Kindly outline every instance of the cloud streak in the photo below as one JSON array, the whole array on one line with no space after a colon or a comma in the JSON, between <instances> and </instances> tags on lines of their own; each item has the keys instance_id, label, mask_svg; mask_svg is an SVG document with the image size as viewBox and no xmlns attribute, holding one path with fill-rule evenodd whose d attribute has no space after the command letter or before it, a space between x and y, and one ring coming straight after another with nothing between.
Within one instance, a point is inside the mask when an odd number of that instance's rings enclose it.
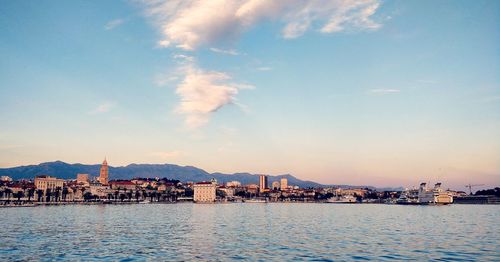
<instances>
[{"instance_id":1,"label":"cloud streak","mask_svg":"<svg viewBox=\"0 0 500 262\"><path fill-rule=\"evenodd\" d=\"M237 100L235 97L240 90L253 88L253 86L243 84L239 84L231 82L231 77L227 74L223 72L211 71L206 71L199 68L192 64L185 66L182 70L185 78L179 84L176 89L176 93L180 96L181 101L175 112L185 116L185 123L188 128L198 128L208 123L211 115L225 105L233 103Z\"/></svg>"},{"instance_id":2,"label":"cloud streak","mask_svg":"<svg viewBox=\"0 0 500 262\"><path fill-rule=\"evenodd\" d=\"M97 114L106 113L113 109L115 107L115 103L113 102L111 102L107 101L109 102L104 102L96 107L96 108L89 113L93 114Z\"/></svg>"},{"instance_id":3,"label":"cloud streak","mask_svg":"<svg viewBox=\"0 0 500 262\"><path fill-rule=\"evenodd\" d=\"M157 1L144 1L146 14L153 19L162 37L158 44L164 47L175 47L187 50L194 50L202 46L237 37L254 26L264 21L278 21L284 25L281 34L284 39L291 39L299 37L311 29L327 34L350 30L376 30L382 26L371 18L380 6L379 0L353 0L349 1L301 0L276 1L270 0L187 0Z\"/></svg>"},{"instance_id":4,"label":"cloud streak","mask_svg":"<svg viewBox=\"0 0 500 262\"><path fill-rule=\"evenodd\" d=\"M184 153L180 151L175 150L173 151L160 151L152 152L148 155L162 159L168 159L177 158L185 155Z\"/></svg>"},{"instance_id":5,"label":"cloud streak","mask_svg":"<svg viewBox=\"0 0 500 262\"><path fill-rule=\"evenodd\" d=\"M375 94L390 94L399 93L402 91L398 89L372 89L368 91L370 92L368 93Z\"/></svg>"},{"instance_id":6,"label":"cloud streak","mask_svg":"<svg viewBox=\"0 0 500 262\"><path fill-rule=\"evenodd\" d=\"M107 23L104 27L105 30L110 31L108 30L113 30L115 28L119 26L125 22L125 20L121 19L114 19L116 20L112 20Z\"/></svg>"},{"instance_id":7,"label":"cloud streak","mask_svg":"<svg viewBox=\"0 0 500 262\"><path fill-rule=\"evenodd\" d=\"M210 48L211 51L217 53L219 53L223 54L235 56L240 55L237 51L232 49L228 50L221 49L212 47L213 48Z\"/></svg>"}]
</instances>

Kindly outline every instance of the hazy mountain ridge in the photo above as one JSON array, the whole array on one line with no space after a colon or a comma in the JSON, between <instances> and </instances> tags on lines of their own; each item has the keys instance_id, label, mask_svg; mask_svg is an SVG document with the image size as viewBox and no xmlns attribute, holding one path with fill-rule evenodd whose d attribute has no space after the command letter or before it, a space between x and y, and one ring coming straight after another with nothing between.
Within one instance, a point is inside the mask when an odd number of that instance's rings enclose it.
<instances>
[{"instance_id":1,"label":"hazy mountain ridge","mask_svg":"<svg viewBox=\"0 0 500 262\"><path fill-rule=\"evenodd\" d=\"M131 164L126 166L116 167L109 166L110 179L130 179L136 177L152 178L156 177L174 179L182 181L207 181L214 178L223 183L230 181L240 181L242 184L259 183L259 174L243 173L226 174L217 172L211 173L199 168L191 166L181 166L173 164ZM0 176L11 176L14 180L23 179L31 179L39 175L49 175L65 179L75 179L78 173L85 173L94 176L98 176L101 164L91 165L87 165L78 163L74 164L70 164L60 161L54 162L48 162L37 165L31 165L8 168L0 168ZM284 177L288 179L288 185L296 185L303 188L314 187L325 187L333 185L325 185L311 181L307 181L301 180L289 174L281 175L269 175L269 184ZM355 187L348 185L334 185L344 187ZM370 186L361 186L363 187L374 188Z\"/></svg>"}]
</instances>

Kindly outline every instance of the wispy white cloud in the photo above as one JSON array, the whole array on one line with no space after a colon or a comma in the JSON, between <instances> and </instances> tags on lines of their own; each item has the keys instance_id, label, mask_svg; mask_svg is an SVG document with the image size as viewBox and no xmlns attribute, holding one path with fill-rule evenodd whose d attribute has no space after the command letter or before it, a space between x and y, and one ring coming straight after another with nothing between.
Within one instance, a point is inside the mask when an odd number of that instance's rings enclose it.
<instances>
[{"instance_id":1,"label":"wispy white cloud","mask_svg":"<svg viewBox=\"0 0 500 262\"><path fill-rule=\"evenodd\" d=\"M181 60L188 62L194 62L195 58L192 56L187 55L183 54L174 54L173 57L174 59Z\"/></svg>"},{"instance_id":2,"label":"wispy white cloud","mask_svg":"<svg viewBox=\"0 0 500 262\"><path fill-rule=\"evenodd\" d=\"M235 50L232 49L228 50L221 49L212 47L212 48L209 49L212 51L212 52L224 54L229 55L236 56L241 54Z\"/></svg>"},{"instance_id":3,"label":"wispy white cloud","mask_svg":"<svg viewBox=\"0 0 500 262\"><path fill-rule=\"evenodd\" d=\"M181 101L175 112L185 116L185 123L187 127L192 128L200 127L206 124L209 120L212 113L224 106L236 102L235 96L238 94L239 90L253 88L253 86L249 85L239 84L231 82L231 78L227 73L214 71L205 71L197 67L193 63L182 68L184 77L182 81L176 88L176 93L180 96Z\"/></svg>"},{"instance_id":4,"label":"wispy white cloud","mask_svg":"<svg viewBox=\"0 0 500 262\"><path fill-rule=\"evenodd\" d=\"M95 109L90 112L90 114L95 114L106 113L113 109L116 105L116 103L108 101L107 101L98 105Z\"/></svg>"},{"instance_id":5,"label":"wispy white cloud","mask_svg":"<svg viewBox=\"0 0 500 262\"><path fill-rule=\"evenodd\" d=\"M434 80L424 79L420 79L416 81L416 82L424 84L435 84L438 82Z\"/></svg>"},{"instance_id":6,"label":"wispy white cloud","mask_svg":"<svg viewBox=\"0 0 500 262\"><path fill-rule=\"evenodd\" d=\"M152 152L148 155L155 157L165 160L165 159L169 159L181 157L186 155L184 152L175 150L173 151L158 151Z\"/></svg>"},{"instance_id":7,"label":"wispy white cloud","mask_svg":"<svg viewBox=\"0 0 500 262\"><path fill-rule=\"evenodd\" d=\"M273 68L269 67L263 66L265 67L258 67L257 70L260 71L271 71L272 69Z\"/></svg>"},{"instance_id":8,"label":"wispy white cloud","mask_svg":"<svg viewBox=\"0 0 500 262\"><path fill-rule=\"evenodd\" d=\"M175 82L179 80L179 76L172 74L160 74L155 77L155 81L154 81L157 86L162 87L170 83Z\"/></svg>"},{"instance_id":9,"label":"wispy white cloud","mask_svg":"<svg viewBox=\"0 0 500 262\"><path fill-rule=\"evenodd\" d=\"M105 30L112 30L117 27L124 23L126 21L123 19L114 19L116 20L112 20L107 23L104 27Z\"/></svg>"},{"instance_id":10,"label":"wispy white cloud","mask_svg":"<svg viewBox=\"0 0 500 262\"><path fill-rule=\"evenodd\" d=\"M375 94L390 94L399 93L402 91L398 89L372 89L368 91L370 92L368 93Z\"/></svg>"},{"instance_id":11,"label":"wispy white cloud","mask_svg":"<svg viewBox=\"0 0 500 262\"><path fill-rule=\"evenodd\" d=\"M216 0L212 1L200 0L180 0L164 1L144 1L146 14L154 19L154 23L158 28L162 36L158 44L164 47L172 46L186 50L193 50L203 45L209 44L236 37L262 21L278 21L284 25L281 35L287 39L299 37L309 30L314 29L326 34L349 30L376 30L382 26L371 18L380 6L379 0L353 0L349 1L327 0L290 0L284 1L262 0Z\"/></svg>"},{"instance_id":12,"label":"wispy white cloud","mask_svg":"<svg viewBox=\"0 0 500 262\"><path fill-rule=\"evenodd\" d=\"M382 25L371 19L379 7L379 0L353 0L349 1L331 0L289 0L285 1L261 0L174 0L167 1L144 0L145 14L152 19L161 36L157 46L164 47L171 47L191 51L195 50L201 47L212 46L227 40L236 38L249 29L264 21L272 21L284 24L281 34L283 38L288 39L300 37L309 30L315 30L321 33L326 34L349 30L376 30ZM196 66L194 57L183 54L177 54L173 56L180 65L176 73L181 81L177 86L176 93L180 96L181 101L175 112L185 116L185 122L188 127L193 128L205 125L209 120L212 114L222 107L228 104L235 104L248 113L248 107L237 102L236 96L240 90L255 88L251 85L245 85L233 83L229 75L224 72L204 70ZM240 55L237 50L227 50L211 47L210 51L230 55ZM268 71L273 68L262 66L256 70ZM160 84L165 84L165 79L172 79L172 75L161 79Z\"/></svg>"}]
</instances>

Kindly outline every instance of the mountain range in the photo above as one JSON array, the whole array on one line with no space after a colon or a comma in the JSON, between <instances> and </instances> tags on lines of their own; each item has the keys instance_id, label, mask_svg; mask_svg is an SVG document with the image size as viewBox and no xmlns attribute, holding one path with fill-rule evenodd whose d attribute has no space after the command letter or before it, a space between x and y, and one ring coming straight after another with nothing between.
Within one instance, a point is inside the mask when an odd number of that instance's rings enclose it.
<instances>
[{"instance_id":1,"label":"mountain range","mask_svg":"<svg viewBox=\"0 0 500 262\"><path fill-rule=\"evenodd\" d=\"M191 166L181 166L173 164L132 164L125 166L115 167L109 166L110 179L130 179L135 177L148 178L158 177L179 180L184 182L189 181L208 181L214 177L217 181L223 183L231 181L238 181L244 184L259 184L259 174L243 173L226 174L217 172L211 173L199 168ZM92 176L98 176L101 165L70 164L60 161L42 163L37 165L31 165L8 168L0 168L0 176L9 176L15 180L24 179L32 179L36 176L41 175L48 175L66 179L75 179L77 174L81 173L88 174ZM347 188L352 187L360 187L360 186L340 185L325 185L311 181L301 180L289 174L281 175L269 175L269 184L282 178L288 178L288 185L295 185L302 188L317 187L326 187L335 186ZM400 188L385 188L383 189L396 190ZM373 189L376 188L369 186L361 186Z\"/></svg>"}]
</instances>

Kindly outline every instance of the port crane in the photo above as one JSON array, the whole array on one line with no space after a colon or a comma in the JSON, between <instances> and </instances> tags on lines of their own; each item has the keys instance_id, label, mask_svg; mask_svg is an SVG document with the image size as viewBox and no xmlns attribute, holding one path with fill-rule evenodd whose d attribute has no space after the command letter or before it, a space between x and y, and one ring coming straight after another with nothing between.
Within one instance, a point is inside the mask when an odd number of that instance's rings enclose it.
<instances>
[{"instance_id":1,"label":"port crane","mask_svg":"<svg viewBox=\"0 0 500 262\"><path fill-rule=\"evenodd\" d=\"M469 189L470 195L472 195L472 188L475 187L480 186L484 186L484 184L469 184L464 186Z\"/></svg>"}]
</instances>

